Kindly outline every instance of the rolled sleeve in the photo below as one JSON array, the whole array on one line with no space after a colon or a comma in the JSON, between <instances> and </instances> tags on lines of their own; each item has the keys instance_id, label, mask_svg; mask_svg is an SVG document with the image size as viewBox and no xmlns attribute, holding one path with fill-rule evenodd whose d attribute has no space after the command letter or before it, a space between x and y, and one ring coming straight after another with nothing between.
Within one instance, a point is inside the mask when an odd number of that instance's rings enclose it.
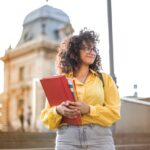
<instances>
[{"instance_id":1,"label":"rolled sleeve","mask_svg":"<svg viewBox=\"0 0 150 150\"><path fill-rule=\"evenodd\" d=\"M56 108L56 106L52 106L54 107L48 107L44 108L41 112L41 115L40 116L41 120L46 127L50 129L54 129L58 128L59 124L60 125L62 118L62 116L61 115L57 113Z\"/></svg>"}]
</instances>

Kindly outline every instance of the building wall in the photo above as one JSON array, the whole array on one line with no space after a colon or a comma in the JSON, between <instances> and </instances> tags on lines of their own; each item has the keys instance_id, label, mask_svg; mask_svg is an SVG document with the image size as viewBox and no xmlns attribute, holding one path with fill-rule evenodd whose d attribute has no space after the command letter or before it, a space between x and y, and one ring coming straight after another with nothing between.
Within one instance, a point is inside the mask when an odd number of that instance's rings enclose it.
<instances>
[{"instance_id":1,"label":"building wall","mask_svg":"<svg viewBox=\"0 0 150 150\"><path fill-rule=\"evenodd\" d=\"M32 124L33 130L36 126L40 126L43 126L39 124L40 120L40 113L44 106L45 102L45 96L42 87L39 82L39 79L43 77L53 75L56 73L55 68L56 48L60 42L66 37L70 35L74 32L68 16L62 11L47 5L36 10L31 12L25 19L23 25L23 30L19 41L15 49L11 49L11 47L7 50L5 54L1 59L4 63L4 93L0 97L0 104L2 104L2 108L0 108L0 113L3 112L3 114L0 118L0 130L5 126L8 128L5 130L16 130L20 129L21 125L20 121L18 116L22 110L25 122L24 123L25 128L28 128L27 124L28 110L28 106L31 106L32 110Z\"/></svg>"},{"instance_id":2,"label":"building wall","mask_svg":"<svg viewBox=\"0 0 150 150\"><path fill-rule=\"evenodd\" d=\"M122 102L121 113L121 120L116 123L115 130L116 133L150 133L150 116L149 118L150 110L150 104L142 102L142 100L141 99L141 104L139 100L133 100L135 101L123 99L120 101Z\"/></svg>"},{"instance_id":3,"label":"building wall","mask_svg":"<svg viewBox=\"0 0 150 150\"><path fill-rule=\"evenodd\" d=\"M7 97L3 94L1 94L0 97L0 131L8 131L8 127L9 121L7 115L8 117L8 104Z\"/></svg>"},{"instance_id":4,"label":"building wall","mask_svg":"<svg viewBox=\"0 0 150 150\"><path fill-rule=\"evenodd\" d=\"M14 49L13 51L14 51L10 58L5 61L5 63L4 68L5 66L4 74L5 78L4 85L5 85L4 94L8 98L7 101L8 105L6 110L8 110L7 117L9 121L8 125L10 130L17 130L21 128L21 124L19 119L18 114L20 107L19 105L20 101L23 101L23 105L24 111L23 110L24 118L24 126L26 130L28 128L27 123L28 106L31 106L33 112L34 111L36 111L36 122L32 120L32 124L38 124L39 120L40 113L43 108L45 104L45 99L46 99L42 88L39 82L36 87L36 110L35 109L33 110L34 106L33 105L33 80L35 79L39 79L43 77L48 76L55 74L55 64L56 50L53 50L49 49L39 46L39 48L33 50L33 49L27 53L20 53L17 57L13 57L16 55L14 55L18 49ZM24 67L23 76L23 78L24 79L20 80L20 67ZM21 51L27 51L23 48L18 50ZM3 112L3 114L3 118L6 118L6 114L5 117ZM29 49L34 45L31 45L31 47L28 47ZM3 106L3 111L4 109L4 104ZM4 125L4 120L2 124ZM31 118L32 119L32 115Z\"/></svg>"}]
</instances>

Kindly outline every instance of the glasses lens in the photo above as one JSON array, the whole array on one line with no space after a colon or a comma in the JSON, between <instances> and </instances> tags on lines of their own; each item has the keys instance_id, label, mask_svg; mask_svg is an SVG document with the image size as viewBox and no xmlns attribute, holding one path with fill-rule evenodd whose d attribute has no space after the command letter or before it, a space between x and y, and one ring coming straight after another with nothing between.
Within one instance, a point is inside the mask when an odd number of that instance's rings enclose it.
<instances>
[{"instance_id":1,"label":"glasses lens","mask_svg":"<svg viewBox=\"0 0 150 150\"><path fill-rule=\"evenodd\" d=\"M89 47L85 48L85 50L87 53L91 53L92 51L96 52L96 48L95 47L93 48L87 48Z\"/></svg>"},{"instance_id":2,"label":"glasses lens","mask_svg":"<svg viewBox=\"0 0 150 150\"><path fill-rule=\"evenodd\" d=\"M81 48L87 53L91 53L92 51L96 52L96 47L90 48L92 47L88 47L84 46Z\"/></svg>"},{"instance_id":3,"label":"glasses lens","mask_svg":"<svg viewBox=\"0 0 150 150\"><path fill-rule=\"evenodd\" d=\"M87 47L86 46L85 51L88 53L92 52L91 51L91 49Z\"/></svg>"}]
</instances>

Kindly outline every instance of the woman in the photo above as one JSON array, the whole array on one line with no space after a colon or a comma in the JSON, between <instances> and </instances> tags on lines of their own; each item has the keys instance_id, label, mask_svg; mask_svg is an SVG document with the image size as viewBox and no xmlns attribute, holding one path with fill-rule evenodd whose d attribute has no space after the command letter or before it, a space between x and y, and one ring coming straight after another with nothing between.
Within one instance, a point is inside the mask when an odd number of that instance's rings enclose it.
<instances>
[{"instance_id":1,"label":"woman","mask_svg":"<svg viewBox=\"0 0 150 150\"><path fill-rule=\"evenodd\" d=\"M58 51L57 58L57 71L61 74L65 74L68 79L75 80L78 98L76 102L66 101L55 107L50 107L47 103L47 106L42 110L41 115L41 119L45 125L51 129L57 128L56 146L55 149L58 150L80 150L84 149L89 150L115 150L111 131L110 126L117 121L120 117L120 100L119 96L118 91L114 82L108 74L104 73L100 73L101 65L101 61L98 49L96 47L97 42L99 42L98 35L93 31L88 30L85 28L80 31L79 35L72 36L61 45ZM80 126L68 125L62 125L61 122L62 117L65 116L70 118L74 118L81 113L81 120L82 122Z\"/></svg>"}]
</instances>

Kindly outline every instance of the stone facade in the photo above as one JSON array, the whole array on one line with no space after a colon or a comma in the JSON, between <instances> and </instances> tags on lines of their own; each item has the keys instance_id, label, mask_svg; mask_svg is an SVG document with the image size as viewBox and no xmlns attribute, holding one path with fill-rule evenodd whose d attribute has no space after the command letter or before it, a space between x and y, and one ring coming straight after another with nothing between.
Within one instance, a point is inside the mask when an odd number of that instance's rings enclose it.
<instances>
[{"instance_id":1,"label":"stone facade","mask_svg":"<svg viewBox=\"0 0 150 150\"><path fill-rule=\"evenodd\" d=\"M29 132L28 120L30 116L31 124L30 131L37 130L44 130L39 118L41 109L45 106L45 96L42 88L40 82L39 84L39 79L46 76L55 75L55 63L56 49L61 40L67 36L73 33L73 30L69 20L68 16L60 10L46 5L32 12L25 18L23 27L23 31L20 39L15 49L9 48L1 59L4 63L4 92L0 96L0 130L4 131L13 130L21 130L21 124L20 113L22 113L22 118L24 129ZM53 15L45 14L43 18L42 14L48 10L54 13ZM65 15L60 18L59 20L58 13ZM29 117L28 108L31 107L31 112ZM30 34L32 38L28 38ZM56 33L58 38L53 38L56 37ZM62 19L63 17L68 19ZM57 34L56 32L56 26L57 28Z\"/></svg>"}]
</instances>

